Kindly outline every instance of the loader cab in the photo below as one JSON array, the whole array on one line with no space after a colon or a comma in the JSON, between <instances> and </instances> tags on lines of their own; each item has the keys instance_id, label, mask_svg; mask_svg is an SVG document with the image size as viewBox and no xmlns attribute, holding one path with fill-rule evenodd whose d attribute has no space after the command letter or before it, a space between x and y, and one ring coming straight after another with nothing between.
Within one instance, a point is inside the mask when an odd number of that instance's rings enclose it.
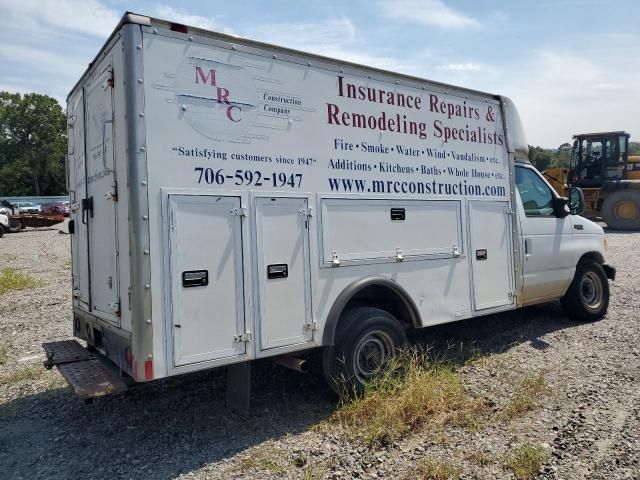
<instances>
[{"instance_id":1,"label":"loader cab","mask_svg":"<svg viewBox=\"0 0 640 480\"><path fill-rule=\"evenodd\" d=\"M583 188L601 188L608 182L621 180L625 178L628 162L627 158L629 134L622 132L605 132L579 135L574 136L569 184L575 186Z\"/></svg>"}]
</instances>

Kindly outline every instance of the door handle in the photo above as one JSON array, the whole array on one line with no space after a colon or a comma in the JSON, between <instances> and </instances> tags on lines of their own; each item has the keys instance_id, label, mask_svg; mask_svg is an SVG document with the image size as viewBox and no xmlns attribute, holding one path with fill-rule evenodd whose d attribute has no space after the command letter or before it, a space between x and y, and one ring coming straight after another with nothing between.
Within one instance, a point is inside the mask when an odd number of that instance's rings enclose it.
<instances>
[{"instance_id":1,"label":"door handle","mask_svg":"<svg viewBox=\"0 0 640 480\"><path fill-rule=\"evenodd\" d=\"M92 219L94 215L93 204L93 196L89 197L81 200L81 219L83 224L87 224L88 217L87 213L88 211Z\"/></svg>"},{"instance_id":2,"label":"door handle","mask_svg":"<svg viewBox=\"0 0 640 480\"><path fill-rule=\"evenodd\" d=\"M272 264L267 267L267 279L284 278L288 278L288 264Z\"/></svg>"},{"instance_id":3,"label":"door handle","mask_svg":"<svg viewBox=\"0 0 640 480\"><path fill-rule=\"evenodd\" d=\"M525 238L524 244L525 256L529 256L530 254L531 248L530 244L530 240L531 239Z\"/></svg>"}]
</instances>

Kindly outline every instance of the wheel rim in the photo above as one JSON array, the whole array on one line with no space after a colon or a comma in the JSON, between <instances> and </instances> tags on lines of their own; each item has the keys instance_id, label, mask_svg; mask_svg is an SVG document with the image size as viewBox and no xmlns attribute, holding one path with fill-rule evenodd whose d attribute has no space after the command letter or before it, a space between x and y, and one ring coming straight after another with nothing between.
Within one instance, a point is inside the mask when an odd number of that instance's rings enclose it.
<instances>
[{"instance_id":1,"label":"wheel rim","mask_svg":"<svg viewBox=\"0 0 640 480\"><path fill-rule=\"evenodd\" d=\"M389 334L380 330L375 330L362 337L355 349L354 362L354 371L361 382L365 382L373 377L388 360L394 355L395 349L395 343Z\"/></svg>"},{"instance_id":2,"label":"wheel rim","mask_svg":"<svg viewBox=\"0 0 640 480\"><path fill-rule=\"evenodd\" d=\"M634 201L624 200L617 203L615 207L615 213L618 218L622 220L631 220L635 219L638 215L638 208Z\"/></svg>"},{"instance_id":3,"label":"wheel rim","mask_svg":"<svg viewBox=\"0 0 640 480\"><path fill-rule=\"evenodd\" d=\"M601 279L593 272L587 272L584 276L581 282L581 287L580 289L582 298L585 305L589 308L595 310L601 306L603 299L603 289Z\"/></svg>"}]
</instances>

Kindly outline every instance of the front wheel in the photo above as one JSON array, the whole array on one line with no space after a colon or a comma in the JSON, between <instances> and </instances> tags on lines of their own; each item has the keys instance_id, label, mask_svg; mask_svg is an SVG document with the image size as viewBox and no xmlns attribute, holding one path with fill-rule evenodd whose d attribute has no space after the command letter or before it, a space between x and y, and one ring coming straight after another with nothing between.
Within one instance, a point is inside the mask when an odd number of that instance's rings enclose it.
<instances>
[{"instance_id":1,"label":"front wheel","mask_svg":"<svg viewBox=\"0 0 640 480\"><path fill-rule=\"evenodd\" d=\"M562 305L566 313L571 317L577 320L584 321L593 321L601 319L607 312L610 295L608 281L603 267L598 263L592 260L588 260L579 263L573 280L566 294L561 300Z\"/></svg>"},{"instance_id":2,"label":"front wheel","mask_svg":"<svg viewBox=\"0 0 640 480\"><path fill-rule=\"evenodd\" d=\"M371 307L355 307L344 313L336 331L335 344L333 348L327 347L324 354L323 365L326 380L333 391L340 395L362 394L367 383L396 355L397 351L407 343L407 337L401 324L393 315L384 310Z\"/></svg>"},{"instance_id":3,"label":"front wheel","mask_svg":"<svg viewBox=\"0 0 640 480\"><path fill-rule=\"evenodd\" d=\"M632 190L622 190L612 194L605 199L602 206L601 213L603 219L611 229L618 230L640 230L640 192Z\"/></svg>"}]
</instances>

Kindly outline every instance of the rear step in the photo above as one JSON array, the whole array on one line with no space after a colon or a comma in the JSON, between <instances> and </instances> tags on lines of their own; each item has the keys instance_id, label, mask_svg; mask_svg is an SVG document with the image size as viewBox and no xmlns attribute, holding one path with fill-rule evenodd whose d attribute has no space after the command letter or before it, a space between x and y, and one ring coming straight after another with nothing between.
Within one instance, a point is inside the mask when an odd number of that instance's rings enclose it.
<instances>
[{"instance_id":1,"label":"rear step","mask_svg":"<svg viewBox=\"0 0 640 480\"><path fill-rule=\"evenodd\" d=\"M119 376L117 372L113 371L106 366L91 352L74 340L56 341L42 344L48 359L44 363L45 368L50 369L56 366L62 375L73 389L76 395L82 399L87 400L102 396L123 392L127 390L127 386Z\"/></svg>"}]
</instances>

